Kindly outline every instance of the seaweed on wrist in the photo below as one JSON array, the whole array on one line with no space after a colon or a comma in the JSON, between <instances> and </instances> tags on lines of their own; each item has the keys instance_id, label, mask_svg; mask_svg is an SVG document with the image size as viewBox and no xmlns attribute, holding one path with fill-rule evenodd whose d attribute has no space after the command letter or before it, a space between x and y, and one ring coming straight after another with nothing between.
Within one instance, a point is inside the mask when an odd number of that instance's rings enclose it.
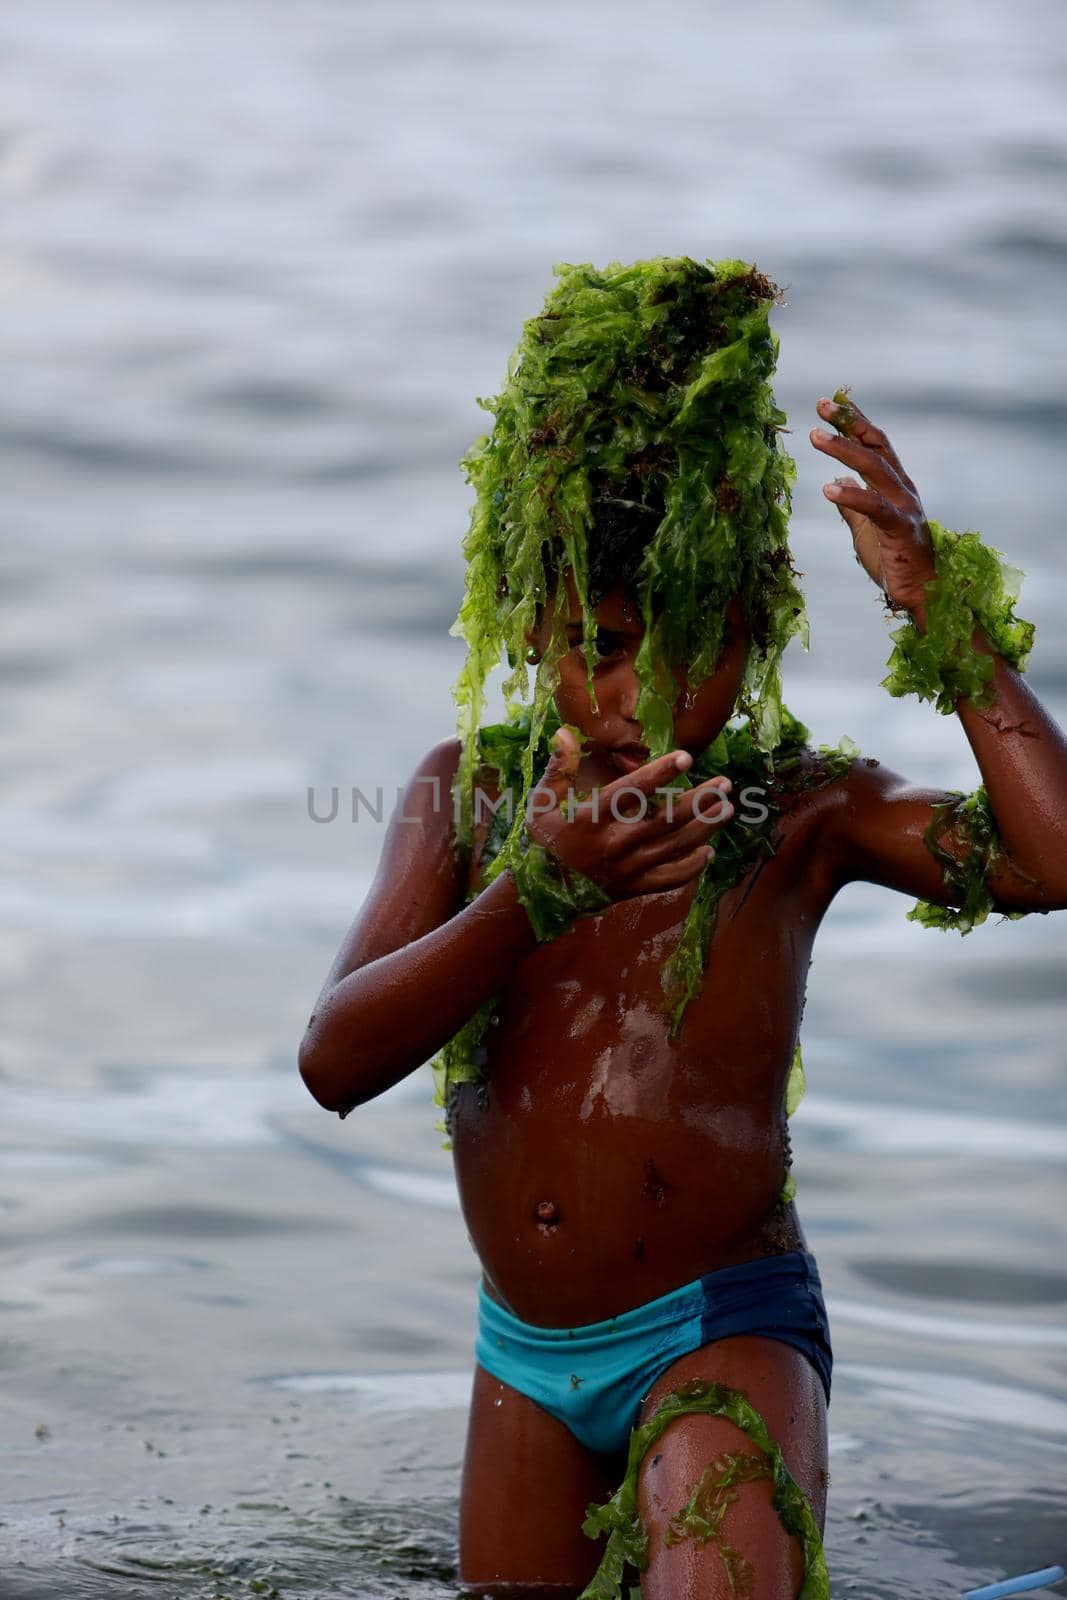
<instances>
[{"instance_id":1,"label":"seaweed on wrist","mask_svg":"<svg viewBox=\"0 0 1067 1600\"><path fill-rule=\"evenodd\" d=\"M890 671L881 684L896 698L913 692L923 700L932 700L943 715L952 713L960 696L979 708L988 705L994 696L994 656L974 648L973 633L980 626L992 649L1018 671L1024 672L1036 631L1033 624L1014 615L1023 573L1006 562L1000 552L985 544L974 530L959 534L929 519L937 577L926 585L926 629L922 633L912 618L890 633L894 643L888 664Z\"/></svg>"},{"instance_id":2,"label":"seaweed on wrist","mask_svg":"<svg viewBox=\"0 0 1067 1600\"><path fill-rule=\"evenodd\" d=\"M519 899L525 910L538 941L551 941L567 930L578 917L598 912L611 903L611 897L600 885L574 869L567 867L547 849L531 838L524 823L507 855L507 866L512 874Z\"/></svg>"}]
</instances>

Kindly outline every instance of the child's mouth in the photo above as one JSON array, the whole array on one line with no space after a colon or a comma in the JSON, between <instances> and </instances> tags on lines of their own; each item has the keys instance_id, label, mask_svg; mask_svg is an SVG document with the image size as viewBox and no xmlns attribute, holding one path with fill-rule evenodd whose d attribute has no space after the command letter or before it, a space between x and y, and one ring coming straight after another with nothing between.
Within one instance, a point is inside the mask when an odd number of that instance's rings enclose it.
<instances>
[{"instance_id":1,"label":"child's mouth","mask_svg":"<svg viewBox=\"0 0 1067 1600\"><path fill-rule=\"evenodd\" d=\"M629 773L646 764L649 759L649 751L644 747L634 742L623 746L617 747L610 752L612 762L624 772Z\"/></svg>"}]
</instances>

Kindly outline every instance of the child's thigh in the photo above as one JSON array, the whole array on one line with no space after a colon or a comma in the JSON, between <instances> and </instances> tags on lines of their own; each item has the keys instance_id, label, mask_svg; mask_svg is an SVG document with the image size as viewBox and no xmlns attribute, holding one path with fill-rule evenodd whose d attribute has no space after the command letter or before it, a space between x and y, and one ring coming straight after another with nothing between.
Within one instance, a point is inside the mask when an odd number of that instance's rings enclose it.
<instances>
[{"instance_id":1,"label":"child's thigh","mask_svg":"<svg viewBox=\"0 0 1067 1600\"><path fill-rule=\"evenodd\" d=\"M460 1582L466 1592L508 1594L524 1600L543 1594L559 1600L578 1595L592 1577L602 1552L602 1542L590 1540L581 1530L588 1504L609 1499L621 1478L626 1460L602 1457L583 1446L564 1424L513 1388L476 1366L461 1486L459 1542Z\"/></svg>"},{"instance_id":2,"label":"child's thigh","mask_svg":"<svg viewBox=\"0 0 1067 1600\"><path fill-rule=\"evenodd\" d=\"M794 1600L803 1580L804 1565L800 1541L787 1534L771 1501L771 1481L761 1476L735 1486L736 1497L722 1518L722 1543L685 1538L669 1544L664 1541L671 1519L690 1502L706 1468L723 1454L743 1453L764 1462L763 1453L728 1419L695 1414L678 1418L646 1453L639 1477L639 1510L649 1535L649 1563L642 1577L642 1600L732 1600L736 1592L751 1600ZM711 1380L741 1391L762 1417L772 1440L780 1445L786 1466L807 1498L821 1533L824 1524L827 1478L826 1396L814 1367L800 1352L780 1341L754 1336L738 1336L717 1341L679 1359L657 1380L642 1410L643 1421L668 1392L693 1379ZM724 1559L724 1547L742 1559L734 1573L735 1592Z\"/></svg>"}]
</instances>

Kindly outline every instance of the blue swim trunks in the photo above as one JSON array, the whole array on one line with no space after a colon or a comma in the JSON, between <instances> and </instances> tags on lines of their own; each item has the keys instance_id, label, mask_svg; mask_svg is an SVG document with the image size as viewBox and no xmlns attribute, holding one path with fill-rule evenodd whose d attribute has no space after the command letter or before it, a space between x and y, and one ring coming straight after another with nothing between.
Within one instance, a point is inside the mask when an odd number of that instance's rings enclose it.
<instances>
[{"instance_id":1,"label":"blue swim trunks","mask_svg":"<svg viewBox=\"0 0 1067 1600\"><path fill-rule=\"evenodd\" d=\"M611 1319L569 1328L544 1328L525 1323L489 1297L480 1285L476 1357L478 1364L564 1422L581 1442L594 1451L615 1452L625 1447L643 1401L660 1374L680 1356L727 1336L753 1334L780 1340L801 1351L814 1364L829 1402L833 1358L820 1278L813 1256L804 1251L756 1259L711 1273Z\"/></svg>"}]
</instances>

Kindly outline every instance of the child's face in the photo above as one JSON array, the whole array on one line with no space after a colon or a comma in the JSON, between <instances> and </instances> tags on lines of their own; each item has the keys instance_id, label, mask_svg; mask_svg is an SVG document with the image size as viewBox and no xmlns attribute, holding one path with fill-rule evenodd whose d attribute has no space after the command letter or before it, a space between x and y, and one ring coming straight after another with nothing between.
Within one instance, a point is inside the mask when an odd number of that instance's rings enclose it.
<instances>
[{"instance_id":1,"label":"child's face","mask_svg":"<svg viewBox=\"0 0 1067 1600\"><path fill-rule=\"evenodd\" d=\"M569 610L566 638L568 648L559 663L560 680L554 699L561 720L577 727L591 747L587 758L588 772L606 779L635 770L649 758L635 714L639 688L634 662L644 631L638 607L619 584L595 609L598 626L594 680L600 715L592 711L587 686L587 668L582 643L582 611L569 570L566 575ZM691 696L683 669L674 669L680 690L674 708L674 747L698 754L717 735L734 710L743 679L749 642L736 593L727 604L723 647L716 669ZM546 610L533 641L540 651L547 645L551 624L551 604Z\"/></svg>"}]
</instances>

